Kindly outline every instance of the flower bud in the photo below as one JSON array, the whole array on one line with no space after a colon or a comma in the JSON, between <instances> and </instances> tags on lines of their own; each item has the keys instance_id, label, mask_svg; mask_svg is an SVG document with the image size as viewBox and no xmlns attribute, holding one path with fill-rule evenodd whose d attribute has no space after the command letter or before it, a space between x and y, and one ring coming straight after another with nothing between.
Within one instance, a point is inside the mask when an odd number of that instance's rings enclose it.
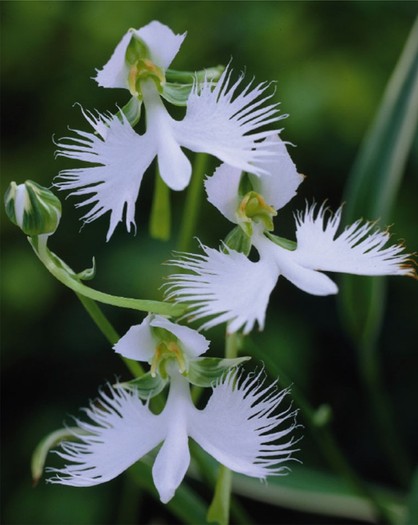
<instances>
[{"instance_id":1,"label":"flower bud","mask_svg":"<svg viewBox=\"0 0 418 525\"><path fill-rule=\"evenodd\" d=\"M18 185L14 182L11 182L5 194L5 210L10 220L19 227L28 236L35 236L45 234L49 235L55 232L58 226L61 216L61 204L58 198L48 189L43 187L32 181L29 180L24 183Z\"/></svg>"}]
</instances>

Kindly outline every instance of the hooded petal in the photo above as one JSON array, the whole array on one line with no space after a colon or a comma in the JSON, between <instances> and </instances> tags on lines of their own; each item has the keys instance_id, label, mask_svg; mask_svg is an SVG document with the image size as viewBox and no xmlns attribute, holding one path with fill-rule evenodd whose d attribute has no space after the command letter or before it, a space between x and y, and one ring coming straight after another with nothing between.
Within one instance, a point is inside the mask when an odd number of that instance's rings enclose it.
<instances>
[{"instance_id":1,"label":"hooded petal","mask_svg":"<svg viewBox=\"0 0 418 525\"><path fill-rule=\"evenodd\" d=\"M222 464L234 471L253 477L264 478L269 475L277 475L284 474L288 467L282 465L293 453L293 439L282 442L283 438L287 437L295 428L294 413L288 409L281 413L276 412L288 391L277 391L276 382L266 388L261 374L244 377L242 373L234 369L227 374L213 389L213 393L204 410L196 412L189 421L190 435L199 445Z\"/></svg>"},{"instance_id":2,"label":"hooded petal","mask_svg":"<svg viewBox=\"0 0 418 525\"><path fill-rule=\"evenodd\" d=\"M177 35L172 32L170 28L156 21L154 21L137 30L130 29L123 37L115 49L111 57L102 69L97 71L96 80L99 86L107 88L129 88L128 82L129 68L125 61L125 57L127 49L132 37L135 35L142 39L148 47L150 54L150 59L160 68L165 69L168 67L176 55L186 35Z\"/></svg>"},{"instance_id":3,"label":"hooded petal","mask_svg":"<svg viewBox=\"0 0 418 525\"><path fill-rule=\"evenodd\" d=\"M264 325L265 314L271 292L277 280L277 270L268 260L255 262L251 261L241 253L229 249L227 254L202 245L205 255L182 254L179 259L171 260L169 264L193 272L193 274L174 274L169 276L168 297L182 302L191 303L191 311L195 319L214 316L201 327L206 329L224 322L229 322L228 329L232 333L242 328L245 333L249 333L257 321L261 330Z\"/></svg>"},{"instance_id":4,"label":"hooded petal","mask_svg":"<svg viewBox=\"0 0 418 525\"><path fill-rule=\"evenodd\" d=\"M175 335L180 341L184 350L188 357L192 359L197 357L206 352L209 347L209 341L200 333L188 327L171 322L167 318L157 315L151 321L151 326L163 328Z\"/></svg>"},{"instance_id":5,"label":"hooded petal","mask_svg":"<svg viewBox=\"0 0 418 525\"><path fill-rule=\"evenodd\" d=\"M151 362L155 352L156 342L152 334L151 329L153 317L152 315L148 315L142 322L141 324L132 326L119 340L113 347L116 353L118 353L124 357L138 361Z\"/></svg>"},{"instance_id":6,"label":"hooded petal","mask_svg":"<svg viewBox=\"0 0 418 525\"><path fill-rule=\"evenodd\" d=\"M111 237L117 224L121 221L125 210L127 231L134 224L135 204L144 173L156 154L156 150L150 136L146 134L142 136L136 134L124 116L122 121L115 116L98 114L97 118L90 113L83 112L89 122L97 133L91 133L75 130L77 136L63 139L58 143L59 148L57 155L97 165L92 167L63 170L57 177L62 181L55 184L60 190L75 190L70 194L75 196L92 195L80 203L76 207L94 204L89 212L83 216L83 220L88 224L110 210L110 224L107 236L107 241Z\"/></svg>"},{"instance_id":7,"label":"hooded petal","mask_svg":"<svg viewBox=\"0 0 418 525\"><path fill-rule=\"evenodd\" d=\"M402 253L405 248L399 244L386 247L390 236L388 231L377 231L373 223L360 221L346 227L340 235L336 233L341 221L342 208L338 209L336 213L326 218L327 213L331 213L322 205L318 210L314 204L296 215L296 227L297 249L295 253L295 260L306 267L319 270L348 273L362 275L404 275L415 276L411 254Z\"/></svg>"},{"instance_id":8,"label":"hooded petal","mask_svg":"<svg viewBox=\"0 0 418 525\"><path fill-rule=\"evenodd\" d=\"M240 181L242 173L241 169L235 168L223 162L215 171L213 175L205 180L205 188L207 193L208 201L213 205L230 221L237 224L236 212L240 203L238 194Z\"/></svg>"},{"instance_id":9,"label":"hooded petal","mask_svg":"<svg viewBox=\"0 0 418 525\"><path fill-rule=\"evenodd\" d=\"M286 148L285 144L278 135L274 135L263 141L275 155L267 159L263 166L268 174L251 178L255 191L261 194L265 199L268 204L278 210L288 203L296 194L298 188L304 178L303 175L299 174Z\"/></svg>"},{"instance_id":10,"label":"hooded petal","mask_svg":"<svg viewBox=\"0 0 418 525\"><path fill-rule=\"evenodd\" d=\"M187 34L186 32L182 34L176 34L167 26L157 21L152 21L152 22L136 31L135 30L136 35L142 39L148 46L150 53L152 62L162 69L167 69L177 54Z\"/></svg>"},{"instance_id":11,"label":"hooded petal","mask_svg":"<svg viewBox=\"0 0 418 525\"><path fill-rule=\"evenodd\" d=\"M211 82L205 82L201 88L196 84L188 99L186 115L183 121L175 123L176 136L179 143L195 152L205 152L213 155L234 167L260 175L265 172L261 163L272 155L266 142L258 142L272 134L277 134L278 130L260 131L265 125L279 121L283 116L278 116L278 104L263 105L272 95L265 95L268 84L264 83L253 87L251 82L239 94L235 94L242 86L243 74L236 81L231 84L231 70L227 67L214 89Z\"/></svg>"},{"instance_id":12,"label":"hooded petal","mask_svg":"<svg viewBox=\"0 0 418 525\"><path fill-rule=\"evenodd\" d=\"M134 392L127 391L120 387L113 388L109 386L109 394L101 392L100 397L85 410L91 421L90 423L77 420L78 430L74 431L74 435L79 441L63 442L57 454L71 463L62 468L49 468L48 471L57 474L48 480L51 483L76 486L90 486L102 483L113 479L154 448L164 439L166 430L165 420L153 414Z\"/></svg>"}]
</instances>

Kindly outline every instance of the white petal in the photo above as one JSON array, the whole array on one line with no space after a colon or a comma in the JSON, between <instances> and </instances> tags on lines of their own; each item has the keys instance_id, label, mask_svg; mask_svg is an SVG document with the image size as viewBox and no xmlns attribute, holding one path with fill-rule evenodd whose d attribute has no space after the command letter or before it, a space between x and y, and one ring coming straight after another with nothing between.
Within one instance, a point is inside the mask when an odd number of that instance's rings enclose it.
<instances>
[{"instance_id":1,"label":"white petal","mask_svg":"<svg viewBox=\"0 0 418 525\"><path fill-rule=\"evenodd\" d=\"M187 186L190 180L192 168L190 162L181 149L174 132L175 122L168 113L152 81L148 80L141 84L146 110L147 128L147 134L154 145L156 145L158 158L158 163L160 174L165 183L172 189L177 191L182 190Z\"/></svg>"},{"instance_id":2,"label":"white petal","mask_svg":"<svg viewBox=\"0 0 418 525\"><path fill-rule=\"evenodd\" d=\"M164 439L166 428L164 419L151 413L148 407L138 397L136 393L127 391L120 387L116 388L110 388L110 394L101 392L99 399L92 403L86 412L92 423L77 421L79 430L75 431L74 436L80 441L62 442L60 451L56 451L61 457L71 463L62 468L49 468L48 472L53 472L57 475L47 480L52 483L76 486L90 486L102 483L113 479L154 448Z\"/></svg>"},{"instance_id":3,"label":"white petal","mask_svg":"<svg viewBox=\"0 0 418 525\"><path fill-rule=\"evenodd\" d=\"M234 471L253 477L265 478L266 476L284 474L288 468L281 465L291 457L293 441L277 442L292 432L295 427L294 418L295 414L288 409L281 413L276 412L287 391L278 391L275 384L264 388L262 374L247 376L236 370L232 370L214 387L212 395L203 411L197 412L189 422L191 437L205 450L222 464Z\"/></svg>"},{"instance_id":4,"label":"white petal","mask_svg":"<svg viewBox=\"0 0 418 525\"><path fill-rule=\"evenodd\" d=\"M153 467L153 477L155 485L160 495L160 498L163 503L167 503L172 497L186 474L190 461L190 454L188 446L188 421L195 410L191 398L189 385L186 379L179 375L172 376L169 394L166 406L160 417L164 420L168 430L164 443L159 452Z\"/></svg>"},{"instance_id":5,"label":"white petal","mask_svg":"<svg viewBox=\"0 0 418 525\"><path fill-rule=\"evenodd\" d=\"M223 162L215 171L213 175L205 180L205 187L209 202L213 205L229 220L234 223L237 223L236 214L239 204L239 197L238 192L242 171Z\"/></svg>"},{"instance_id":6,"label":"white petal","mask_svg":"<svg viewBox=\"0 0 418 525\"><path fill-rule=\"evenodd\" d=\"M129 69L125 61L125 56L127 48L132 37L133 31L129 30L122 38L116 47L110 59L101 70L97 70L97 74L95 78L96 81L100 87L111 88L128 88L128 81Z\"/></svg>"},{"instance_id":7,"label":"white petal","mask_svg":"<svg viewBox=\"0 0 418 525\"><path fill-rule=\"evenodd\" d=\"M195 358L206 352L209 347L209 341L200 333L188 327L174 323L163 317L158 315L156 315L151 321L151 326L163 328L175 335L180 341L185 352L189 358Z\"/></svg>"},{"instance_id":8,"label":"white petal","mask_svg":"<svg viewBox=\"0 0 418 525\"><path fill-rule=\"evenodd\" d=\"M115 49L110 59L100 71L98 71L95 79L100 87L111 88L129 88L128 82L129 68L125 62L126 51L132 37L135 34L143 40L149 48L151 60L158 66L164 69L168 67L176 55L186 35L176 35L166 26L156 21L154 21L149 24L137 30L130 29L123 37Z\"/></svg>"},{"instance_id":9,"label":"white petal","mask_svg":"<svg viewBox=\"0 0 418 525\"><path fill-rule=\"evenodd\" d=\"M261 330L264 326L265 314L271 292L277 280L277 272L269 261L252 262L242 254L231 249L227 254L202 245L205 255L183 254L179 259L171 260L170 264L192 272L194 274L174 274L169 277L168 298L174 298L181 302L190 303L193 317L197 319L210 316L215 316L201 327L205 329L212 327L224 322L229 322L228 329L232 333L242 328L245 333L249 333L257 322Z\"/></svg>"},{"instance_id":10,"label":"white petal","mask_svg":"<svg viewBox=\"0 0 418 525\"><path fill-rule=\"evenodd\" d=\"M272 264L276 263L278 274L282 275L296 286L306 292L315 295L323 296L337 293L338 289L335 283L327 276L306 266L298 257L297 250L293 251L288 250L277 245L260 233L256 233L252 238L253 244L260 253L261 260L269 261Z\"/></svg>"},{"instance_id":11,"label":"white petal","mask_svg":"<svg viewBox=\"0 0 418 525\"><path fill-rule=\"evenodd\" d=\"M265 95L268 84L263 84L253 87L251 83L238 94L235 93L241 89L243 74L234 83L230 83L231 71L228 67L222 75L214 89L209 81L201 87L196 85L188 100L186 116L182 122L176 122L175 128L178 142L192 151L209 153L234 167L259 175L265 172L260 162L271 156L266 144L259 141L271 135L277 134L278 130L260 131L266 125L279 120L284 117L278 115L277 104L271 104L259 109L272 95Z\"/></svg>"},{"instance_id":12,"label":"white petal","mask_svg":"<svg viewBox=\"0 0 418 525\"><path fill-rule=\"evenodd\" d=\"M300 185L304 177L296 171L296 167L289 154L283 141L276 135L268 138L264 141L270 148L274 155L263 163L264 168L269 174L251 178L255 191L261 194L269 205L278 210L288 203L296 194L298 186Z\"/></svg>"},{"instance_id":13,"label":"white petal","mask_svg":"<svg viewBox=\"0 0 418 525\"><path fill-rule=\"evenodd\" d=\"M411 260L411 255L403 253L404 247L398 244L386 247L390 236L389 231L377 231L373 223L365 222L360 220L345 228L341 234L337 235L337 230L341 220L341 208L333 215L322 205L318 210L315 204L296 216L296 226L297 249L294 258L306 267L325 271L342 272L361 275L407 275L414 276L415 272ZM327 211L330 215L326 219Z\"/></svg>"},{"instance_id":14,"label":"white petal","mask_svg":"<svg viewBox=\"0 0 418 525\"><path fill-rule=\"evenodd\" d=\"M142 322L141 324L132 326L120 339L113 347L115 352L127 358L132 359L137 361L150 362L153 358L156 346L156 342L151 332L150 326L153 318L153 315L148 315Z\"/></svg>"},{"instance_id":15,"label":"white petal","mask_svg":"<svg viewBox=\"0 0 418 525\"><path fill-rule=\"evenodd\" d=\"M181 34L176 34L168 27L157 21L153 21L135 32L148 46L151 56L151 60L158 66L164 69L167 69L178 52L183 41L188 33Z\"/></svg>"},{"instance_id":16,"label":"white petal","mask_svg":"<svg viewBox=\"0 0 418 525\"><path fill-rule=\"evenodd\" d=\"M135 204L144 173L153 159L156 153L155 145L147 134L140 136L135 133L125 118L121 121L115 116L98 115L94 129L102 135L75 130L77 136L63 139L58 143L59 149L57 155L97 165L92 167L64 170L57 177L62 181L55 184L60 190L75 190L70 194L78 196L91 195L76 206L93 205L92 209L83 218L85 222L90 223L110 210L110 224L107 236L108 241L116 226L123 219L124 209L127 231L134 224ZM91 118L89 122L94 125Z\"/></svg>"}]
</instances>

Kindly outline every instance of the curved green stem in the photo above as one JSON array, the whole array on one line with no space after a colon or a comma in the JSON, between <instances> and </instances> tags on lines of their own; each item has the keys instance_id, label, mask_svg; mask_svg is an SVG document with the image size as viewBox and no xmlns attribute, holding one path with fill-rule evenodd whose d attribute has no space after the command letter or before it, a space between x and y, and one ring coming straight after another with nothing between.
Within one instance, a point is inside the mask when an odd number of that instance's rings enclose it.
<instances>
[{"instance_id":1,"label":"curved green stem","mask_svg":"<svg viewBox=\"0 0 418 525\"><path fill-rule=\"evenodd\" d=\"M52 275L63 284L71 289L76 293L99 302L119 307L154 313L162 315L179 316L185 312L186 307L183 305L151 300L144 300L114 296L91 288L83 284L75 272L62 260L47 248L45 235L40 237L27 238L38 257Z\"/></svg>"},{"instance_id":2,"label":"curved green stem","mask_svg":"<svg viewBox=\"0 0 418 525\"><path fill-rule=\"evenodd\" d=\"M92 319L111 345L117 344L115 343L121 338L110 322L103 313L99 306L91 299L77 293L76 294L78 298L88 312ZM136 361L122 357L122 359L134 377L142 376L144 373L142 366Z\"/></svg>"},{"instance_id":3,"label":"curved green stem","mask_svg":"<svg viewBox=\"0 0 418 525\"><path fill-rule=\"evenodd\" d=\"M201 202L203 193L203 179L206 170L208 155L204 153L198 153L195 158L195 162L193 168L193 173L190 185L189 185L185 204L183 214L177 246L179 251L188 251L193 237L194 236L201 206Z\"/></svg>"}]
</instances>

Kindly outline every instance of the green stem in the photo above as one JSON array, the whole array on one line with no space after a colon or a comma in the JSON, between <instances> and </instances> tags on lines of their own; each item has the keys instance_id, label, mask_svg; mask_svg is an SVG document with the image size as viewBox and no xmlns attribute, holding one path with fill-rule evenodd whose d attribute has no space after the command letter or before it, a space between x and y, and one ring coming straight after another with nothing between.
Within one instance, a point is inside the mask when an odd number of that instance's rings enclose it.
<instances>
[{"instance_id":1,"label":"green stem","mask_svg":"<svg viewBox=\"0 0 418 525\"><path fill-rule=\"evenodd\" d=\"M28 238L30 243L38 257L52 275L63 284L71 289L76 293L99 302L119 307L154 313L162 315L179 316L185 312L186 307L183 305L151 300L144 300L114 296L88 287L81 282L77 276L77 274L52 252L47 248L45 236L38 236L40 237Z\"/></svg>"},{"instance_id":2,"label":"green stem","mask_svg":"<svg viewBox=\"0 0 418 525\"><path fill-rule=\"evenodd\" d=\"M206 170L208 155L203 153L198 153L195 158L195 162L193 168L193 173L190 185L189 185L181 224L179 237L177 246L179 251L188 251L190 248L191 241L195 233L200 210L203 191L203 180Z\"/></svg>"},{"instance_id":3,"label":"green stem","mask_svg":"<svg viewBox=\"0 0 418 525\"><path fill-rule=\"evenodd\" d=\"M121 338L110 322L103 313L99 306L91 299L77 293L76 294L78 298L96 325L111 345L117 344L115 343ZM144 370L139 363L133 360L122 357L122 359L134 377L142 376L144 374Z\"/></svg>"},{"instance_id":4,"label":"green stem","mask_svg":"<svg viewBox=\"0 0 418 525\"><path fill-rule=\"evenodd\" d=\"M171 224L170 188L169 188L162 179L157 168L156 172L154 192L151 211L150 226L149 225L151 237L164 241L170 239Z\"/></svg>"}]
</instances>

